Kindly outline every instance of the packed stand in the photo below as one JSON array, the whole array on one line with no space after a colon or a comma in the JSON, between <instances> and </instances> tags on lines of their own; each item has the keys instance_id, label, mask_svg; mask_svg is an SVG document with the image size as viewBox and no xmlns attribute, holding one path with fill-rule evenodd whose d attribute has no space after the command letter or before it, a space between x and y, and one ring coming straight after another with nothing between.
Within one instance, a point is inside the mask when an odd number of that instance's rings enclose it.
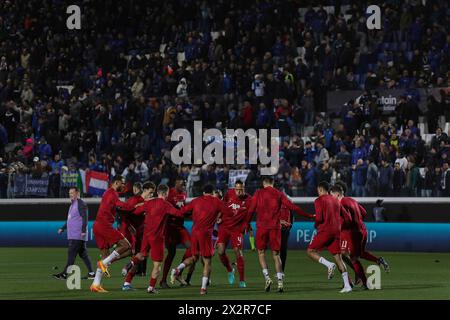
<instances>
[{"instance_id":1,"label":"packed stand","mask_svg":"<svg viewBox=\"0 0 450 320\"><path fill-rule=\"evenodd\" d=\"M61 174L82 169L108 173L110 177L121 172L130 184L136 181L172 182L179 174L187 179L190 196L198 194L200 185L210 181L223 189L227 188L230 166L175 167L170 160L171 134L177 127L192 130L193 121L202 119L204 128L279 128L282 142L280 171L277 177L279 186L292 196L314 196L318 181L346 180L354 196L450 196L450 178L447 161L450 142L435 120L441 114L450 122L450 110L445 90L438 99L429 97L427 114L418 110L415 100L406 95L396 108L394 121L380 116L371 92L380 88L410 89L434 86L448 87L449 58L448 5L446 1L427 2L426 7L416 1L382 4L383 30L368 31L364 19L366 4L362 2L334 7L335 14L328 13L323 6L309 7L299 13L300 3L295 1L157 1L108 3L104 1L78 2L83 13L82 29L69 31L66 27L66 8L72 1L16 1L0 2L0 197L13 197L14 176L25 173L36 179L48 179L48 196L62 197ZM366 89L364 96L346 103L340 115L327 115L326 90ZM427 116L430 130L437 133L429 145L425 144L417 127L419 116ZM238 168L252 168L246 183L254 189L258 180L258 169L243 165ZM311 133L305 133L307 127L314 127Z\"/></svg>"}]
</instances>

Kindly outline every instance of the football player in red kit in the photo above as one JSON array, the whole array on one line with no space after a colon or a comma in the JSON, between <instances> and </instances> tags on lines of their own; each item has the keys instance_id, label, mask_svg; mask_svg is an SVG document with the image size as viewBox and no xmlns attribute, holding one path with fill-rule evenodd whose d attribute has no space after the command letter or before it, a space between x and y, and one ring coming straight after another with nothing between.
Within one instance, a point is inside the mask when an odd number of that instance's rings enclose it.
<instances>
[{"instance_id":1,"label":"football player in red kit","mask_svg":"<svg viewBox=\"0 0 450 320\"><path fill-rule=\"evenodd\" d=\"M236 257L237 266L240 278L239 287L244 288L246 287L244 270L243 243L243 234L249 223L249 216L246 205L251 199L250 195L245 193L244 183L238 179L235 184L235 188L228 191L224 199L225 204L232 210L229 213L222 216L219 226L217 244L217 250L220 260L227 270L228 274L228 281L230 285L234 283L235 278L234 275L235 271L231 264L226 252L227 245L231 241L232 247L235 253Z\"/></svg>"},{"instance_id":2,"label":"football player in red kit","mask_svg":"<svg viewBox=\"0 0 450 320\"><path fill-rule=\"evenodd\" d=\"M352 217L352 224L347 228L342 226L340 235L341 247L341 251L343 259L355 272L357 276L362 282L364 287L366 287L367 280L364 269L361 263L358 259L360 256L362 238L362 234L359 223L358 218L360 214L358 204L352 199L348 198L344 198L343 193L344 193L341 186L336 184L331 189L331 195L338 199L343 207L349 212Z\"/></svg>"},{"instance_id":3,"label":"football player in red kit","mask_svg":"<svg viewBox=\"0 0 450 320\"><path fill-rule=\"evenodd\" d=\"M280 218L282 205L284 205L289 209L294 211L300 215L312 218L315 216L306 213L298 207L293 204L284 194L273 187L274 181L272 177L267 176L263 178L263 188L256 191L252 198L248 207L248 211L251 215L256 211L256 246L258 250L258 255L260 264L265 280L265 291L269 292L273 282L270 277L265 256L265 252L268 246L270 246L276 269L278 282L278 291L283 293L284 289L283 280L284 282L284 274L282 270L282 265L279 253L281 245L281 222Z\"/></svg>"},{"instance_id":4,"label":"football player in red kit","mask_svg":"<svg viewBox=\"0 0 450 320\"><path fill-rule=\"evenodd\" d=\"M340 193L335 195L341 199L341 204L351 213L354 224L353 233L345 239L340 240L343 245L343 249L347 251L355 257L359 257L369 261L374 262L383 267L386 272L390 272L390 266L383 257L377 257L368 251L366 250L367 238L367 230L363 219L368 215L364 207L351 197L346 197L347 188L344 182L337 182L336 186L340 187ZM360 280L365 284L364 277L358 276L361 272L356 268L354 268L355 272ZM349 265L355 267L352 263ZM347 241L342 243L343 240Z\"/></svg>"},{"instance_id":5,"label":"football player in red kit","mask_svg":"<svg viewBox=\"0 0 450 320\"><path fill-rule=\"evenodd\" d=\"M342 275L344 287L340 292L345 293L352 291L346 267L342 259L340 237L342 223L346 226L351 225L351 219L350 215L341 205L338 200L329 194L330 187L327 182L320 182L317 189L319 196L314 202L316 217L315 228L317 229L317 233L310 243L307 250L307 254L312 260L320 263L328 268L328 279L332 279L337 263L338 268ZM333 256L336 264L331 262L320 256L319 252L327 248Z\"/></svg>"},{"instance_id":6,"label":"football player in red kit","mask_svg":"<svg viewBox=\"0 0 450 320\"><path fill-rule=\"evenodd\" d=\"M159 185L157 191L158 197L145 202L145 204L141 207L136 209L137 212L145 212L145 221L144 238L142 243L141 250L132 260L133 266L127 275L122 289L125 291L131 290L131 282L135 273L138 264L147 256L150 250L150 255L153 262L153 268L147 293L157 293L155 288L157 279L159 275L164 257L164 248L165 234L167 222L167 218L171 215L182 217L182 212L176 208L166 200L168 195L169 189L166 185Z\"/></svg>"},{"instance_id":7,"label":"football player in red kit","mask_svg":"<svg viewBox=\"0 0 450 320\"><path fill-rule=\"evenodd\" d=\"M191 239L189 232L184 226L184 218L182 217L170 216L168 221L166 235L166 239L167 255L164 262L163 273L160 283L161 288L168 288L167 279L173 260L176 254L176 249L179 244L183 244L185 246L186 250L182 259L183 261L191 256ZM185 190L185 182L183 178L180 177L176 179L174 188L171 188L167 200L176 208L180 209L185 205L187 196ZM191 265L185 281L181 276L178 279L182 285L188 285L195 267L195 264Z\"/></svg>"},{"instance_id":8,"label":"football player in red kit","mask_svg":"<svg viewBox=\"0 0 450 320\"><path fill-rule=\"evenodd\" d=\"M101 287L102 274L109 275L108 266L113 262L119 260L132 254L132 246L122 233L113 227L116 216L116 208L118 207L123 210L130 211L140 204L134 205L120 201L118 193L122 191L125 183L125 179L121 175L117 175L113 178L111 186L103 195L94 225L93 230L97 245L102 253L102 260L98 261L97 266L98 266L94 281L90 288L91 292L108 292ZM115 250L110 255L108 250L116 244Z\"/></svg>"},{"instance_id":9,"label":"football player in red kit","mask_svg":"<svg viewBox=\"0 0 450 320\"><path fill-rule=\"evenodd\" d=\"M186 267L196 262L201 255L204 264L202 282L200 293L203 295L207 293L207 287L211 270L211 260L214 250L212 240L212 234L215 223L219 219L221 214L226 214L229 209L224 204L219 198L213 196L214 191L213 186L208 184L203 187L203 195L195 199L181 209L182 213L192 212L192 218L193 224L191 242L192 257L185 260L176 268L171 271L171 283L173 284L176 279L180 277L180 272Z\"/></svg>"},{"instance_id":10,"label":"football player in red kit","mask_svg":"<svg viewBox=\"0 0 450 320\"><path fill-rule=\"evenodd\" d=\"M134 254L140 251L144 230L144 221L145 217L143 213L134 210L128 212L124 210L121 214L121 225L119 229L126 237L132 245ZM133 185L133 193L136 194L127 200L127 203L135 204L142 203L146 200L148 200L153 197L156 187L153 182L147 182L142 185L138 183ZM125 276L133 265L129 262L122 270L122 275ZM146 270L146 259L140 264L140 268L144 271ZM139 269L136 273L140 273Z\"/></svg>"}]
</instances>

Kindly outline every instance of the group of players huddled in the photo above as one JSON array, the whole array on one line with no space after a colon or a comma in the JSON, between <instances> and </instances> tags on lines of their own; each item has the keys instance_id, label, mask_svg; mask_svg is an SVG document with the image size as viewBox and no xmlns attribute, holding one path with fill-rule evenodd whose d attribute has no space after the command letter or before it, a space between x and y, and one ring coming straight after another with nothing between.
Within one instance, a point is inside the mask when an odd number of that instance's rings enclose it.
<instances>
[{"instance_id":1,"label":"group of players huddled","mask_svg":"<svg viewBox=\"0 0 450 320\"><path fill-rule=\"evenodd\" d=\"M153 265L147 293L157 293L156 285L162 269L160 288L168 288L167 279L169 275L171 284L178 282L182 285L189 285L197 261L201 259L203 266L200 294L206 294L210 283L211 269L211 259L216 251L228 274L228 283L233 284L235 280L235 270L226 253L226 249L230 242L236 257L236 264L239 275L239 288L245 288L245 264L242 250L244 234L251 231L250 222L256 213L256 245L259 261L265 281L265 291L269 292L273 283L270 276L265 256L266 249L270 247L275 266L278 292L284 292L284 265L280 256L282 233L282 227L290 224L290 212L315 220L316 233L308 247L307 254L313 260L327 267L329 280L333 277L336 266L342 275L344 286L340 293L351 292L353 286L359 284L365 289L368 285L364 269L359 259L362 258L376 263L384 267L385 271L389 271L389 266L383 258L376 257L366 250L367 232L363 220L367 213L364 208L353 199L345 196L346 188L345 184L337 182L332 188L327 182L321 182L317 189L319 196L314 202L315 214L308 214L291 202L285 194L274 188L274 179L268 176L262 178L262 187L251 196L245 192L244 183L240 181L222 197L221 192L214 189L212 185L204 185L203 194L187 204L183 178L176 179L173 189L163 184L157 187L151 181L133 186L134 195L125 202L119 200L119 193L124 190L125 181L122 176L115 176L109 189L104 193L93 228L96 243L102 254L102 260L98 261L94 281L90 288L91 292L107 292L101 285L102 278L111 276L108 268L111 263L132 256L130 262L121 270L125 280L121 290L133 290L131 283L137 271L150 254ZM177 246L182 244L186 249L181 263L175 268L170 270L176 251ZM192 222L192 234L184 227L184 217L191 214ZM320 256L319 252L326 249L333 255L335 262L331 262ZM118 230L114 228L118 208L121 213L121 223ZM355 271L355 280L353 283L347 271L346 264ZM214 230L218 225L217 238L213 244ZM185 279L182 275L184 269L188 269ZM164 260L165 248L167 253Z\"/></svg>"}]
</instances>

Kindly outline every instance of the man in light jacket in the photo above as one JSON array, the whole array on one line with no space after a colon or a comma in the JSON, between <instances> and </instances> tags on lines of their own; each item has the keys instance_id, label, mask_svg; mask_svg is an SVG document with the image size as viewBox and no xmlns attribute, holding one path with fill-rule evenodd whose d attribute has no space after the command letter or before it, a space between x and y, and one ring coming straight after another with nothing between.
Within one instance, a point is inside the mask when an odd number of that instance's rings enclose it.
<instances>
[{"instance_id":1,"label":"man in light jacket","mask_svg":"<svg viewBox=\"0 0 450 320\"><path fill-rule=\"evenodd\" d=\"M74 265L77 254L82 258L89 272L87 278L89 279L93 279L95 275L92 266L92 264L89 258L86 244L88 240L87 226L88 224L88 208L85 202L79 198L79 189L73 186L69 191L69 195L71 202L70 209L69 207L67 222L58 230L58 234L62 234L67 229L67 237L69 241L67 264L62 272L58 274L54 274L53 277L57 279L63 280L67 278L67 270L69 266Z\"/></svg>"}]
</instances>

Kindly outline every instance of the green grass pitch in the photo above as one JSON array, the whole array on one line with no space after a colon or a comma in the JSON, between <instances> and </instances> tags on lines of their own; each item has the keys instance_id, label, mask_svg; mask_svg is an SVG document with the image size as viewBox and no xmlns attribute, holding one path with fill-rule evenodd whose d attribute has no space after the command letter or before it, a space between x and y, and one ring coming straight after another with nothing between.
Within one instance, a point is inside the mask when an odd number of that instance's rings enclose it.
<instances>
[{"instance_id":1,"label":"green grass pitch","mask_svg":"<svg viewBox=\"0 0 450 320\"><path fill-rule=\"evenodd\" d=\"M387 274L382 271L381 278L382 290L365 291L358 289L349 294L338 294L342 281L338 271L331 281L326 280L326 268L309 260L304 251L289 251L286 271L285 292L281 294L274 290L268 294L263 291L264 281L258 264L256 252L245 251L247 288L243 289L237 287L237 282L231 287L227 282L226 272L217 257L213 257L212 285L205 297L199 295L199 289L202 265L198 265L194 274L191 287L184 288L178 287L159 291L159 295L150 295L145 292L148 282L148 277L136 277L134 281L135 291L122 293L121 288L123 279L119 273L125 261L119 261L111 267L112 277L104 280L103 285L110 293L94 294L89 291L90 280L82 280L81 290L68 290L65 281L57 280L50 277L51 274L61 271L66 259L66 248L0 248L0 299L183 299L231 299L235 300L256 299L311 299L315 300L324 299L450 299L450 253L412 253L378 252L377 255L383 255L391 265L391 273ZM99 254L96 249L90 247L90 256L94 263ZM86 267L78 257L76 263L82 267L82 275L86 275ZM182 253L179 249L174 262L179 262ZM274 275L273 263L269 259L270 273ZM233 262L233 252L229 251L230 258ZM370 263L362 261L366 267ZM58 270L53 270L54 266L58 266Z\"/></svg>"}]
</instances>

